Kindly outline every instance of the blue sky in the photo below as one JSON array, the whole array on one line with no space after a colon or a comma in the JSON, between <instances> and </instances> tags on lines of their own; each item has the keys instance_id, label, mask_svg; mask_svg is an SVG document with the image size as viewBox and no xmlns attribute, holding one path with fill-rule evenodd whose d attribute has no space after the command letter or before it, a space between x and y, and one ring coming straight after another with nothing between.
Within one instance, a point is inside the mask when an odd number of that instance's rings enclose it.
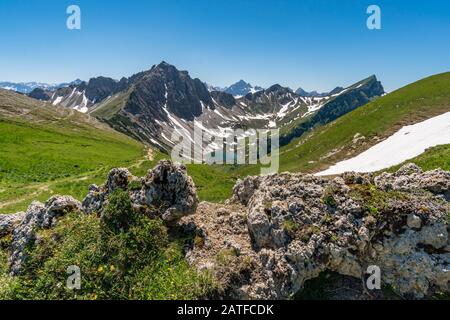
<instances>
[{"instance_id":1,"label":"blue sky","mask_svg":"<svg viewBox=\"0 0 450 320\"><path fill-rule=\"evenodd\" d=\"M164 60L213 85L224 86L241 79L263 86L279 83L294 89L300 86L307 90L329 90L338 85L348 85L375 73L389 91L431 74L450 71L450 0L431 0L427 1L405 0L302 0L127 0L1 0L0 5L0 80L23 81L62 82L102 75L118 78L146 69ZM382 30L367 30L366 25L366 9L371 4L380 5L382 12ZM72 4L80 5L82 15L82 30L68 30L66 26L66 7Z\"/></svg>"}]
</instances>

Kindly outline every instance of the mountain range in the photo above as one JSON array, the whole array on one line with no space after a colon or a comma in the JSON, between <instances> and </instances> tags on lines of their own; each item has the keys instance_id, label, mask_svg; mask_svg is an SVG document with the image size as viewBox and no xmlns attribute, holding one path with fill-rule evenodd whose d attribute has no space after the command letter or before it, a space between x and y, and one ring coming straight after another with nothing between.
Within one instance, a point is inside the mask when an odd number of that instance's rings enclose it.
<instances>
[{"instance_id":1,"label":"mountain range","mask_svg":"<svg viewBox=\"0 0 450 320\"><path fill-rule=\"evenodd\" d=\"M336 94L341 92L345 89L342 87L337 87L335 88L329 92L326 92L320 93L316 91L312 91L308 92L301 88L299 88L294 92L297 94L301 96L308 97L323 97Z\"/></svg>"},{"instance_id":2,"label":"mountain range","mask_svg":"<svg viewBox=\"0 0 450 320\"><path fill-rule=\"evenodd\" d=\"M37 88L27 94L31 97L76 110L92 115L119 131L157 147L161 150L169 151L175 143L171 139L172 131L191 136L196 126L204 130L217 129L225 134L227 129L270 128L281 128L281 144L286 144L296 137L317 126L325 124L384 94L383 86L373 75L344 89L339 87L327 94L315 95L302 95L278 84L265 89L254 87L242 80L223 90L213 90L200 80L191 78L187 71L181 71L164 61L148 70L138 73L128 78L124 77L118 81L107 77L98 77L53 90Z\"/></svg>"},{"instance_id":3,"label":"mountain range","mask_svg":"<svg viewBox=\"0 0 450 320\"><path fill-rule=\"evenodd\" d=\"M223 91L234 96L238 98L246 95L250 93L255 93L263 90L263 88L258 86L254 86L249 83L248 83L243 80L241 80L237 82L226 88L221 91Z\"/></svg>"},{"instance_id":4,"label":"mountain range","mask_svg":"<svg viewBox=\"0 0 450 320\"><path fill-rule=\"evenodd\" d=\"M22 82L18 83L10 82L0 82L0 89L10 90L15 91L21 93L27 94L31 92L36 89L40 89L50 91L54 91L60 88L66 87L72 85L78 85L83 81L76 79L77 80L67 83L51 84L36 82Z\"/></svg>"}]
</instances>

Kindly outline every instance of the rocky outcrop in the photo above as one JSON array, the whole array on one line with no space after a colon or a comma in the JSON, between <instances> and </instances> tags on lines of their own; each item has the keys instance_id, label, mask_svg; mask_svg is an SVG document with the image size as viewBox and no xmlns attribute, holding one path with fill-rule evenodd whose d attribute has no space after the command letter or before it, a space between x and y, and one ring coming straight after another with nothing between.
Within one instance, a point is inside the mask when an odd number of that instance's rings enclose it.
<instances>
[{"instance_id":1,"label":"rocky outcrop","mask_svg":"<svg viewBox=\"0 0 450 320\"><path fill-rule=\"evenodd\" d=\"M158 212L163 220L171 224L177 221L183 216L195 213L198 203L198 199L195 186L192 180L186 173L186 168L182 165L174 165L169 161L161 161L157 167L149 172L142 180L142 187L138 194L138 199L144 199L146 205L156 207Z\"/></svg>"},{"instance_id":2,"label":"rocky outcrop","mask_svg":"<svg viewBox=\"0 0 450 320\"><path fill-rule=\"evenodd\" d=\"M25 215L25 212L20 212L18 213L6 215L0 215L0 237L4 236L9 233L11 233L15 226L22 221Z\"/></svg>"},{"instance_id":3,"label":"rocky outcrop","mask_svg":"<svg viewBox=\"0 0 450 320\"><path fill-rule=\"evenodd\" d=\"M375 178L375 183L378 188L387 191L392 190L403 191L407 191L411 192L415 190L420 190L422 189L427 190L435 194L439 194L445 197L449 202L450 198L450 173L442 170L434 170L426 172L422 172L421 168L414 164L411 163L404 166L394 173L383 173L379 176Z\"/></svg>"},{"instance_id":4,"label":"rocky outcrop","mask_svg":"<svg viewBox=\"0 0 450 320\"><path fill-rule=\"evenodd\" d=\"M179 220L182 216L195 213L198 202L195 185L190 177L186 174L186 169L183 165L173 164L169 161L163 160L152 170L150 170L146 176L141 178L134 177L127 169L112 169L109 174L107 180L104 185L100 187L92 184L89 188L89 192L83 201L83 211L89 214L94 213L101 214L107 203L108 195L118 188L129 191L133 205L135 208L151 215L161 217L166 223L171 224Z\"/></svg>"},{"instance_id":5,"label":"rocky outcrop","mask_svg":"<svg viewBox=\"0 0 450 320\"><path fill-rule=\"evenodd\" d=\"M300 291L307 280L315 278L327 271L361 279L365 279L368 266L380 267L382 284L394 287L397 293L405 297L422 298L436 290L449 292L450 270L450 246L447 222L450 206L443 196L448 192L449 174L439 170L422 173L416 166L408 165L393 174L384 174L374 180L372 176L353 173L347 173L332 180L309 175L285 174L261 177L248 177L235 185L233 198L228 205L242 205L240 216L246 216L246 227L234 221L217 215L218 224L214 219L197 216L188 219L197 219L196 224L202 226L202 231L196 233L205 235L202 248L195 246L189 254L190 263L206 266L220 279L229 267L220 266L216 256L211 256L210 252L220 253L235 243L234 257L227 265L234 265L235 273L222 283L225 291L230 297L260 299L285 299ZM229 230L218 240L212 235L219 230ZM242 269L244 256L250 267ZM244 246L247 232L250 243ZM206 203L199 206L206 213ZM399 183L406 179L408 183Z\"/></svg>"},{"instance_id":6,"label":"rocky outcrop","mask_svg":"<svg viewBox=\"0 0 450 320\"><path fill-rule=\"evenodd\" d=\"M173 230L191 235L192 243L186 249L186 260L201 270L209 270L219 283L217 298L286 299L301 291L308 280L314 279L324 272L332 272L358 281L365 298L372 295L363 285L369 265L380 268L382 284L395 288L396 293L406 298L424 298L437 291L449 292L450 274L449 270L450 258L449 222L450 204L448 200L450 173L440 170L424 172L415 165L408 164L394 173L386 173L376 176L349 172L332 179L308 175L286 173L268 176L248 177L235 185L232 198L224 204L198 203L195 187L184 166L162 161L142 178L135 177L126 169L112 169L102 186L91 185L88 194L82 204L70 197L54 196L45 203L33 202L25 213L0 217L0 236L12 233L10 265L12 275L18 275L26 258L25 247L33 243L39 230L54 226L58 218L73 210L101 216L108 203L109 195L119 188L128 192L133 206L137 211L148 216L161 218Z\"/></svg>"},{"instance_id":7,"label":"rocky outcrop","mask_svg":"<svg viewBox=\"0 0 450 320\"><path fill-rule=\"evenodd\" d=\"M169 225L174 224L183 216L195 213L198 202L196 191L193 181L186 173L186 168L181 165L175 165L168 161L161 161L153 170L149 170L148 174L140 179L135 177L126 169L112 169L108 175L106 182L101 186L91 185L88 193L82 203L69 196L53 196L44 204L37 202L33 202L25 213L19 213L11 215L0 215L0 237L9 233L12 234L11 253L9 260L11 275L18 275L26 258L25 247L32 243L36 240L36 233L40 230L54 226L58 219L68 213L77 211L101 216L108 203L108 196L118 188L129 192L134 207L146 214L163 219Z\"/></svg>"},{"instance_id":8,"label":"rocky outcrop","mask_svg":"<svg viewBox=\"0 0 450 320\"><path fill-rule=\"evenodd\" d=\"M36 233L39 229L52 227L57 219L69 212L76 211L81 209L81 203L70 196L53 196L44 204L36 201L31 204L24 215L22 220L14 229L12 233L11 251L11 255L9 258L10 270L12 275L17 275L20 271L22 265L26 258L25 247L35 240Z\"/></svg>"}]
</instances>

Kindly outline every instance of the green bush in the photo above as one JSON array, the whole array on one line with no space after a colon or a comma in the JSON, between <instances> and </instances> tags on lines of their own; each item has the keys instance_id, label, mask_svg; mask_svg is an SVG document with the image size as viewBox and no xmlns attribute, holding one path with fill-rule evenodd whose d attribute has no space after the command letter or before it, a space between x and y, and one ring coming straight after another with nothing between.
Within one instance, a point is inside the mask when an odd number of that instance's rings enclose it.
<instances>
[{"instance_id":1,"label":"green bush","mask_svg":"<svg viewBox=\"0 0 450 320\"><path fill-rule=\"evenodd\" d=\"M137 215L134 209L133 211L131 200L127 192L120 189L116 189L109 197L109 201L107 206L101 218L102 230L109 231L116 233L127 231L132 225L136 224L137 220Z\"/></svg>"}]
</instances>

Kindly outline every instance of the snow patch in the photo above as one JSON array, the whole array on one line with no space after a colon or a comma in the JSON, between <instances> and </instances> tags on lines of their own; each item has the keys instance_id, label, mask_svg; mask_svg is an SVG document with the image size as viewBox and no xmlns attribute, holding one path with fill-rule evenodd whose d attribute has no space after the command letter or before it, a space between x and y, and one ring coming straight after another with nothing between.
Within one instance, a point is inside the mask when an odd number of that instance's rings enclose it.
<instances>
[{"instance_id":1,"label":"snow patch","mask_svg":"<svg viewBox=\"0 0 450 320\"><path fill-rule=\"evenodd\" d=\"M64 98L62 96L58 96L53 102L52 104L55 105L59 104L62 100Z\"/></svg>"},{"instance_id":2,"label":"snow patch","mask_svg":"<svg viewBox=\"0 0 450 320\"><path fill-rule=\"evenodd\" d=\"M328 169L316 174L320 176L340 174L348 171L363 172L373 172L388 168L413 158L423 153L427 149L439 145L450 143L450 112L437 116L416 124L403 127L394 134L385 140L377 144L354 158L339 162Z\"/></svg>"}]
</instances>

